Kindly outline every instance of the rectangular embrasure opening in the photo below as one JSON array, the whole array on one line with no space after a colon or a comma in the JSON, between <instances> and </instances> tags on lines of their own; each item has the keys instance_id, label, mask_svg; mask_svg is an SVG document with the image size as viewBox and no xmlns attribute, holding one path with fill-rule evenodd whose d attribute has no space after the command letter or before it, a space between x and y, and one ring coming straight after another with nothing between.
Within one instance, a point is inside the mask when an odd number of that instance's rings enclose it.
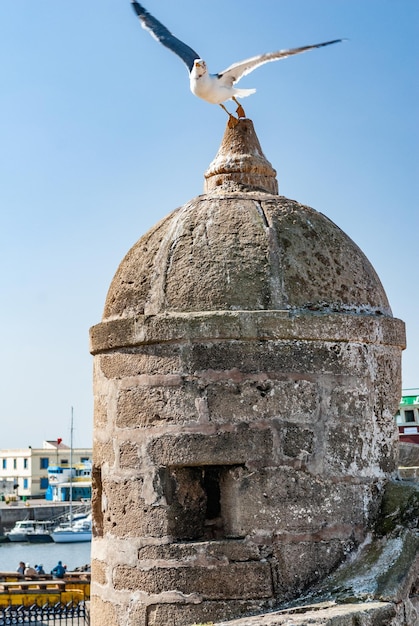
<instances>
[{"instance_id":1,"label":"rectangular embrasure opening","mask_svg":"<svg viewBox=\"0 0 419 626\"><path fill-rule=\"evenodd\" d=\"M161 470L160 477L168 507L169 525L170 533L176 541L191 540L202 541L219 540L225 538L225 515L226 500L223 488L227 474L237 466L231 465L227 466L204 466L170 467Z\"/></svg>"}]
</instances>

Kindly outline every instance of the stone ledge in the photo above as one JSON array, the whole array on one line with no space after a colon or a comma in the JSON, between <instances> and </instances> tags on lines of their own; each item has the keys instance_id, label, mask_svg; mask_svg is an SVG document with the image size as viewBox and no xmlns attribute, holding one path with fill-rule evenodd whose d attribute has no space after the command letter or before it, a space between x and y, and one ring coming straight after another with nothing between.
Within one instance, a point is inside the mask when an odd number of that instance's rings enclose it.
<instances>
[{"instance_id":1,"label":"stone ledge","mask_svg":"<svg viewBox=\"0 0 419 626\"><path fill-rule=\"evenodd\" d=\"M376 626L408 626L407 622L401 621L404 607L396 607L393 603L377 602L367 602L356 605L351 604L345 605L321 604L302 607L288 611L282 611L228 621L214 623L213 626L306 626L310 623L310 626L354 626L354 624L365 625L373 624ZM411 626L416 623L412 622Z\"/></svg>"},{"instance_id":2,"label":"stone ledge","mask_svg":"<svg viewBox=\"0 0 419 626\"><path fill-rule=\"evenodd\" d=\"M172 313L134 318L124 318L106 321L94 326L90 330L90 350L93 355L113 349L168 342L233 340L248 341L281 340L348 342L357 342L369 344L390 345L405 349L405 325L400 319L352 313L313 313L295 314L288 311L276 310L262 311L216 311L205 313Z\"/></svg>"}]
</instances>

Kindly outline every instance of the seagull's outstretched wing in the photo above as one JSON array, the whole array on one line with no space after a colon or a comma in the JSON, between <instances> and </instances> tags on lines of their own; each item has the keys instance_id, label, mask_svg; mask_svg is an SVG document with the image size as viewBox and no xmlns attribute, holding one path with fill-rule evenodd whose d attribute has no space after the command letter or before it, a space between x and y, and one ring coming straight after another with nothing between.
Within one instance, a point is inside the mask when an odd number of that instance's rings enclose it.
<instances>
[{"instance_id":1,"label":"seagull's outstretched wing","mask_svg":"<svg viewBox=\"0 0 419 626\"><path fill-rule=\"evenodd\" d=\"M199 59L200 57L194 50L178 39L162 24L155 18L135 0L132 0L132 4L133 8L140 20L143 27L150 32L153 37L180 57L188 67L189 72L191 71L195 59Z\"/></svg>"},{"instance_id":2,"label":"seagull's outstretched wing","mask_svg":"<svg viewBox=\"0 0 419 626\"><path fill-rule=\"evenodd\" d=\"M241 77L248 74L261 65L307 51L343 41L342 39L332 40L332 41L285 50L259 55L234 64L230 66L225 70L219 73L218 76L222 84L230 86L237 82Z\"/></svg>"}]
</instances>

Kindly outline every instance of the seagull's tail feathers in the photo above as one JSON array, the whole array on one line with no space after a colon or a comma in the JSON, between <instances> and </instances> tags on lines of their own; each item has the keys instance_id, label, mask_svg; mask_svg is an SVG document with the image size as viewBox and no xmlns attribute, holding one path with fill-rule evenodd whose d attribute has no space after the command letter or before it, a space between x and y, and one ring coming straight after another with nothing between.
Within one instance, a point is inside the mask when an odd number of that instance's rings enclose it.
<instances>
[{"instance_id":1,"label":"seagull's tail feathers","mask_svg":"<svg viewBox=\"0 0 419 626\"><path fill-rule=\"evenodd\" d=\"M241 98L249 96L255 93L256 91L257 90L253 88L251 89L235 89L234 92L234 96L237 97Z\"/></svg>"}]
</instances>

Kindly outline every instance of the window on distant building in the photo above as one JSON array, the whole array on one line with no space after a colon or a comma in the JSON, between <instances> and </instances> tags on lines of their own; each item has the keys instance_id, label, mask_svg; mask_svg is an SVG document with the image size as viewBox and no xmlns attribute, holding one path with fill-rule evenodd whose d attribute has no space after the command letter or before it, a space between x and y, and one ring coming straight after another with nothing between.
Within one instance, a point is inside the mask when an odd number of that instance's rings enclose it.
<instances>
[{"instance_id":1,"label":"window on distant building","mask_svg":"<svg viewBox=\"0 0 419 626\"><path fill-rule=\"evenodd\" d=\"M2 469L5 469L3 470L7 469L7 459L2 459Z\"/></svg>"},{"instance_id":2,"label":"window on distant building","mask_svg":"<svg viewBox=\"0 0 419 626\"><path fill-rule=\"evenodd\" d=\"M26 490L28 489L28 480L29 479L25 478L23 480L23 489Z\"/></svg>"},{"instance_id":3,"label":"window on distant building","mask_svg":"<svg viewBox=\"0 0 419 626\"><path fill-rule=\"evenodd\" d=\"M68 459L62 459L61 462L62 465L68 465L69 463Z\"/></svg>"},{"instance_id":4,"label":"window on distant building","mask_svg":"<svg viewBox=\"0 0 419 626\"><path fill-rule=\"evenodd\" d=\"M40 488L43 489L47 489L49 485L48 480L48 478L45 478L41 477L40 480Z\"/></svg>"},{"instance_id":5,"label":"window on distant building","mask_svg":"<svg viewBox=\"0 0 419 626\"><path fill-rule=\"evenodd\" d=\"M23 460L23 465L24 469L28 469L28 460L29 459L25 458Z\"/></svg>"},{"instance_id":6,"label":"window on distant building","mask_svg":"<svg viewBox=\"0 0 419 626\"><path fill-rule=\"evenodd\" d=\"M81 457L80 462L83 463L88 462L90 460L89 457Z\"/></svg>"},{"instance_id":7,"label":"window on distant building","mask_svg":"<svg viewBox=\"0 0 419 626\"><path fill-rule=\"evenodd\" d=\"M46 457L41 457L40 460L40 469L47 469L49 465L49 459Z\"/></svg>"},{"instance_id":8,"label":"window on distant building","mask_svg":"<svg viewBox=\"0 0 419 626\"><path fill-rule=\"evenodd\" d=\"M405 410L404 413L405 422L408 423L415 422L414 414L414 410Z\"/></svg>"},{"instance_id":9,"label":"window on distant building","mask_svg":"<svg viewBox=\"0 0 419 626\"><path fill-rule=\"evenodd\" d=\"M13 459L13 469L17 469L17 459L15 459L17 458Z\"/></svg>"}]
</instances>

